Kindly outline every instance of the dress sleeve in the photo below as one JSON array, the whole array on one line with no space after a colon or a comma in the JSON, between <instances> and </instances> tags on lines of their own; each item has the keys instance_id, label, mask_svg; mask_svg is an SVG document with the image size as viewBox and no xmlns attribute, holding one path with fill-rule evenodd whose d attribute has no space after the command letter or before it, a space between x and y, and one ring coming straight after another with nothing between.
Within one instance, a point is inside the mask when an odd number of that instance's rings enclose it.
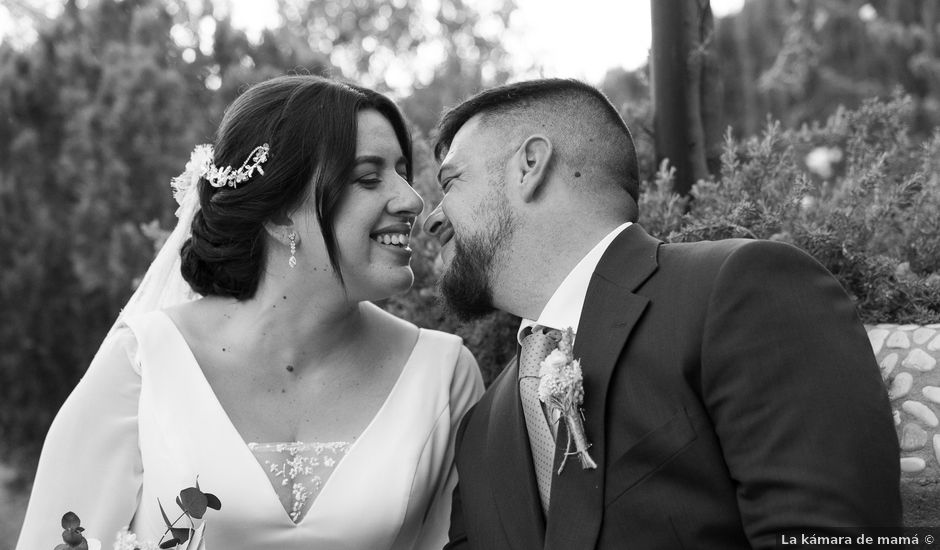
<instances>
[{"instance_id":1,"label":"dress sleeve","mask_svg":"<svg viewBox=\"0 0 940 550\"><path fill-rule=\"evenodd\" d=\"M466 347L462 347L457 362L450 390L450 409L448 445L443 463L445 470L442 481L435 490L420 534L414 548L418 550L440 550L446 542L451 510L450 500L457 484L457 474L454 462L455 450L455 437L460 423L464 415L479 399L483 393L484 387L481 373L474 357Z\"/></svg>"},{"instance_id":2,"label":"dress sleeve","mask_svg":"<svg viewBox=\"0 0 940 550\"><path fill-rule=\"evenodd\" d=\"M137 507L142 480L142 465L138 442L138 408L141 380L136 364L136 338L128 327L120 327L106 338L85 374L58 412L46 436L28 506L16 550L36 550L51 549L61 542L61 517L68 511L74 511L80 518L86 537L102 540L107 548L117 531L129 525Z\"/></svg>"}]
</instances>

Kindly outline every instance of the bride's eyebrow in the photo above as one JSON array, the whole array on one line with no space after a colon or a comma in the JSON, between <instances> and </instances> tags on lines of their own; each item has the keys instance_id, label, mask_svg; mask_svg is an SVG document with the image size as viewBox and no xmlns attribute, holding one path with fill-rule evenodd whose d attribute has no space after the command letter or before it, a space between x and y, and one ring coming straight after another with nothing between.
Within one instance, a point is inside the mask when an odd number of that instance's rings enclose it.
<instances>
[{"instance_id":1,"label":"bride's eyebrow","mask_svg":"<svg viewBox=\"0 0 940 550\"><path fill-rule=\"evenodd\" d=\"M366 155L362 156L356 157L354 164L356 165L368 163L375 164L381 166L385 164L385 160L383 157L376 155Z\"/></svg>"},{"instance_id":2,"label":"bride's eyebrow","mask_svg":"<svg viewBox=\"0 0 940 550\"><path fill-rule=\"evenodd\" d=\"M355 158L354 166L358 166L362 164L373 164L380 168L386 165L386 159L377 155L364 155ZM396 169L403 167L407 168L408 162L406 158L403 156L398 158L394 164Z\"/></svg>"}]
</instances>

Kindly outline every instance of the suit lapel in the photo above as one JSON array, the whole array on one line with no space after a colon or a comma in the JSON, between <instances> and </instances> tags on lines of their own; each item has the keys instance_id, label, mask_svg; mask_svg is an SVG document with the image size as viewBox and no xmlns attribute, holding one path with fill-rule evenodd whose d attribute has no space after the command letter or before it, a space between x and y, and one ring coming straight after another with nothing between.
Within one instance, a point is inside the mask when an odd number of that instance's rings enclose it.
<instances>
[{"instance_id":1,"label":"suit lapel","mask_svg":"<svg viewBox=\"0 0 940 550\"><path fill-rule=\"evenodd\" d=\"M610 379L624 345L647 305L648 299L632 292L656 270L659 243L635 224L626 229L612 242L599 263L589 285L575 342L574 356L581 361L585 392L583 408L585 433L591 446L589 450L598 467L592 470L583 470L577 456L569 456L561 474L553 478L545 549L556 550L575 548L591 549L595 547L603 516L604 490L606 467L606 422L605 413ZM558 433L555 461L556 473L564 457L567 431L563 426Z\"/></svg>"},{"instance_id":2,"label":"suit lapel","mask_svg":"<svg viewBox=\"0 0 940 550\"><path fill-rule=\"evenodd\" d=\"M545 522L541 507L523 411L518 389L518 350L516 357L493 384L494 394L489 422L486 454L496 505L503 529L512 548L518 550L544 547Z\"/></svg>"}]
</instances>

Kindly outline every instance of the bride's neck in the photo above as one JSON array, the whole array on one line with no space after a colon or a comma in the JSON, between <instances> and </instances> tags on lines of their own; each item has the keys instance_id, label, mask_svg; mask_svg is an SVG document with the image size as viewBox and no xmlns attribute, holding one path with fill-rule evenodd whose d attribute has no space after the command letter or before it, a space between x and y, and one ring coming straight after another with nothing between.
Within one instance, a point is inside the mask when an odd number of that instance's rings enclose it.
<instances>
[{"instance_id":1,"label":"bride's neck","mask_svg":"<svg viewBox=\"0 0 940 550\"><path fill-rule=\"evenodd\" d=\"M302 295L298 290L263 287L251 299L233 304L229 320L233 331L243 335L261 349L270 348L278 350L279 354L325 357L341 351L354 340L353 335L362 334L365 320L359 303L350 301L340 292L330 296Z\"/></svg>"}]
</instances>

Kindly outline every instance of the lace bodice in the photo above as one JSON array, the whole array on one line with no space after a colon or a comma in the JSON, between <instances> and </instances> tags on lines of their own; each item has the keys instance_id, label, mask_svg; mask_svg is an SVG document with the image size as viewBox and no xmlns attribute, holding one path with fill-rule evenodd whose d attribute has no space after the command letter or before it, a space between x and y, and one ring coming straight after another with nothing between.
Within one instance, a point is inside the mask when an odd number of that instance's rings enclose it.
<instances>
[{"instance_id":1,"label":"lace bodice","mask_svg":"<svg viewBox=\"0 0 940 550\"><path fill-rule=\"evenodd\" d=\"M251 442L247 446L265 466L273 482L286 486L291 484L290 502L284 504L293 523L298 523L306 511L316 498L326 480L349 449L351 444L347 442L296 442L259 443Z\"/></svg>"}]
</instances>

